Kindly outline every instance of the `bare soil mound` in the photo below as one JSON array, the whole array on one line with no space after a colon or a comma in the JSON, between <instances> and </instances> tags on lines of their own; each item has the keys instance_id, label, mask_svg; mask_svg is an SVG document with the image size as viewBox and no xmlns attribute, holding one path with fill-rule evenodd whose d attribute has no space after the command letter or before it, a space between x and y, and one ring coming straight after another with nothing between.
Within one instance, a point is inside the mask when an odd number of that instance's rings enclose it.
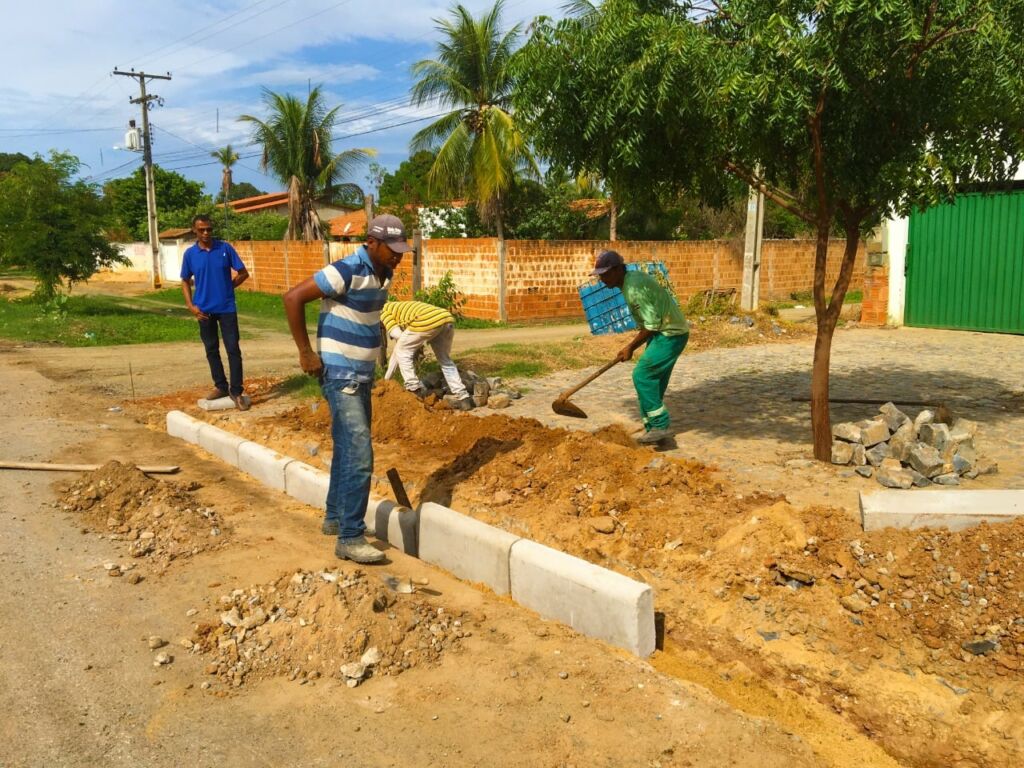
<instances>
[{"instance_id":1,"label":"bare soil mound","mask_svg":"<svg viewBox=\"0 0 1024 768\"><path fill-rule=\"evenodd\" d=\"M730 671L738 662L764 679L820 699L881 740L891 754L909 765L978 767L1020 764L1024 741L1024 521L960 532L891 530L867 533L844 511L825 507L795 509L779 495L741 495L724 486L714 469L628 445L624 429L608 428L597 434L546 428L536 421L492 414L481 417L430 408L389 382L374 389L373 428L377 477L398 466L413 500L441 502L477 518L653 584L669 638L683 648L698 649ZM229 415L207 416L219 424L305 461L330 463L330 414L322 404L308 403L283 413L246 422ZM373 492L390 497L386 480L379 480Z\"/></svg>"},{"instance_id":2,"label":"bare soil mound","mask_svg":"<svg viewBox=\"0 0 1024 768\"><path fill-rule=\"evenodd\" d=\"M438 663L444 653L460 649L461 639L472 635L473 618L464 612L456 616L431 600L413 584L389 575L334 568L316 572L302 571L283 575L272 583L234 591L221 597L216 619L198 625L190 650L211 656L205 672L234 688L255 680L283 676L303 683L329 677L355 687L373 676L395 676L418 665Z\"/></svg>"},{"instance_id":3,"label":"bare soil mound","mask_svg":"<svg viewBox=\"0 0 1024 768\"><path fill-rule=\"evenodd\" d=\"M184 558L224 545L229 533L216 510L203 505L192 493L199 486L174 482L157 482L134 467L111 461L94 471L85 474L64 492L61 501L61 509L77 514L88 529L108 533L108 538L127 542L128 554L163 570L175 559Z\"/></svg>"}]
</instances>

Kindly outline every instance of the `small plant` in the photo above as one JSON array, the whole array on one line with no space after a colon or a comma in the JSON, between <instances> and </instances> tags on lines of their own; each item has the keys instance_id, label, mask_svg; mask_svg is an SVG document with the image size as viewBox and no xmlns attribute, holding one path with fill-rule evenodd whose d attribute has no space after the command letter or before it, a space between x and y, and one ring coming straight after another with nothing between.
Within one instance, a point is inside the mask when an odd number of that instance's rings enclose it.
<instances>
[{"instance_id":1,"label":"small plant","mask_svg":"<svg viewBox=\"0 0 1024 768\"><path fill-rule=\"evenodd\" d=\"M734 289L719 290L709 289L697 293L690 297L685 308L685 315L690 316L718 316L735 313L735 306L736 294Z\"/></svg>"},{"instance_id":2,"label":"small plant","mask_svg":"<svg viewBox=\"0 0 1024 768\"><path fill-rule=\"evenodd\" d=\"M448 271L435 286L420 290L415 293L414 299L429 304L446 309L458 320L462 318L461 310L466 302L465 298L459 295L452 273Z\"/></svg>"},{"instance_id":3,"label":"small plant","mask_svg":"<svg viewBox=\"0 0 1024 768\"><path fill-rule=\"evenodd\" d=\"M68 294L58 293L42 303L42 309L45 314L51 315L60 322L64 322L67 318L68 314Z\"/></svg>"}]
</instances>

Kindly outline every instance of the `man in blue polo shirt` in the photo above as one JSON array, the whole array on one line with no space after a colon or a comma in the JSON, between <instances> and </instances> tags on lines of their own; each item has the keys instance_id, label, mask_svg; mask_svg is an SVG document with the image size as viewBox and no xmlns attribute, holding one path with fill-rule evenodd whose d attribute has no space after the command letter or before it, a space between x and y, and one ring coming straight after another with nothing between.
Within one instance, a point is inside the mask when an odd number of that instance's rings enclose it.
<instances>
[{"instance_id":1,"label":"man in blue polo shirt","mask_svg":"<svg viewBox=\"0 0 1024 768\"><path fill-rule=\"evenodd\" d=\"M211 218L205 215L196 215L191 222L198 242L185 251L181 269L182 290L187 308L197 319L215 389L206 396L210 400L230 396L240 410L249 409L249 400L243 396L243 371L234 288L242 284L250 275L233 247L227 242L213 238ZM230 384L226 378L219 348L218 327L223 338L229 364ZM193 278L195 282L194 294L191 286Z\"/></svg>"},{"instance_id":2,"label":"man in blue polo shirt","mask_svg":"<svg viewBox=\"0 0 1024 768\"><path fill-rule=\"evenodd\" d=\"M337 537L335 556L361 563L376 563L384 560L384 554L366 542L364 518L369 498L373 463L371 435L371 392L380 343L380 311L387 300L389 283L404 254L410 250L402 222L395 216L381 214L368 223L366 243L353 254L327 266L288 291L283 298L290 330L298 349L300 366L305 373L318 377L332 416L333 455L322 532ZM312 350L305 322L304 306L314 300L322 300L317 332L317 351Z\"/></svg>"}]
</instances>

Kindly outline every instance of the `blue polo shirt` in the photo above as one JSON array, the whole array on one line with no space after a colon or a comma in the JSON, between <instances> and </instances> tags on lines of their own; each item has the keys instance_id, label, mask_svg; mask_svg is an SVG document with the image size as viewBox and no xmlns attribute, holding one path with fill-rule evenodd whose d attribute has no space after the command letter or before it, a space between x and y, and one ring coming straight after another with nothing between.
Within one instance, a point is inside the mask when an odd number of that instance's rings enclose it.
<instances>
[{"instance_id":1,"label":"blue polo shirt","mask_svg":"<svg viewBox=\"0 0 1024 768\"><path fill-rule=\"evenodd\" d=\"M314 275L314 281L324 295L319 318L317 336L318 351L324 365L326 379L372 383L380 342L380 312L387 299L387 290L392 278L391 271L386 272L383 282L378 279L368 252L362 245L354 254L328 265Z\"/></svg>"},{"instance_id":2,"label":"blue polo shirt","mask_svg":"<svg viewBox=\"0 0 1024 768\"><path fill-rule=\"evenodd\" d=\"M203 313L232 313L237 312L231 271L240 272L246 268L234 248L225 241L214 239L209 251L202 249L197 242L185 251L181 269L181 280L186 281L195 278L195 285L193 293L193 302Z\"/></svg>"}]
</instances>

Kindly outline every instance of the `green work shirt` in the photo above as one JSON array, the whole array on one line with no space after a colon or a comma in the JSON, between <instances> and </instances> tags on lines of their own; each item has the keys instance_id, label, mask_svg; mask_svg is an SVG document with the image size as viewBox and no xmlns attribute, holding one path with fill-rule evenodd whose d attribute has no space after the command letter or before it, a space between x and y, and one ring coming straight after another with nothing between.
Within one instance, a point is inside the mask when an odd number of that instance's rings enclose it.
<instances>
[{"instance_id":1,"label":"green work shirt","mask_svg":"<svg viewBox=\"0 0 1024 768\"><path fill-rule=\"evenodd\" d=\"M667 290L651 275L638 271L627 271L624 277L624 283L621 289L634 320L639 328L660 333L666 336L681 336L689 333L689 325L677 303Z\"/></svg>"}]
</instances>

